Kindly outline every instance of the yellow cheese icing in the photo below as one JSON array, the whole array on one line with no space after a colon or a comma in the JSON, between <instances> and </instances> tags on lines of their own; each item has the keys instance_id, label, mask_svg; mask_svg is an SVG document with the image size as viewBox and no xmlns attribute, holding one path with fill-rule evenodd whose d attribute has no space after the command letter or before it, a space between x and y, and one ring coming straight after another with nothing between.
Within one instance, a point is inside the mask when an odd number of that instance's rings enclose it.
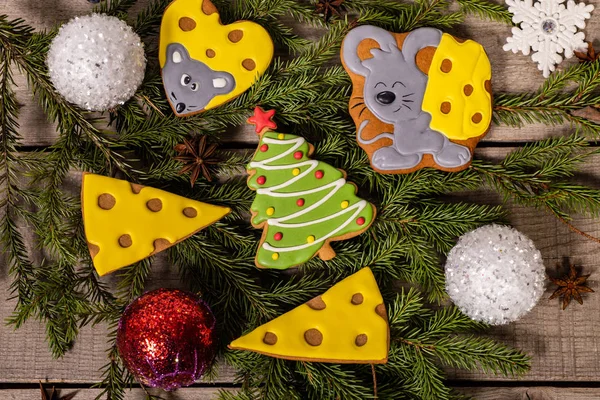
<instances>
[{"instance_id":1,"label":"yellow cheese icing","mask_svg":"<svg viewBox=\"0 0 600 400\"><path fill-rule=\"evenodd\" d=\"M336 284L320 296L260 326L251 332L235 340L228 347L232 349L244 349L283 359L344 363L386 363L389 347L389 328L382 297L371 270L367 267Z\"/></svg>"},{"instance_id":2,"label":"yellow cheese icing","mask_svg":"<svg viewBox=\"0 0 600 400\"><path fill-rule=\"evenodd\" d=\"M216 71L225 71L233 75L235 79L235 88L229 93L216 96L206 105L205 109L213 108L238 96L245 91L254 83L255 79L266 71L272 59L274 51L274 46L271 38L266 30L256 23L248 21L238 21L228 25L222 25L218 12L213 12L207 15L203 10L215 8L209 0L175 0L167 8L164 13L161 25L159 51L159 60L161 68L166 64L166 48L171 43L178 43L183 44L193 59L201 61ZM186 31L182 30L179 21L183 18L189 18L195 22L195 26L192 30ZM250 59L254 64L254 68L250 70L243 65ZM229 36L234 30L238 36Z\"/></svg>"},{"instance_id":3,"label":"yellow cheese icing","mask_svg":"<svg viewBox=\"0 0 600 400\"><path fill-rule=\"evenodd\" d=\"M432 118L430 124L431 128L442 133L452 140L465 140L479 136L486 132L491 122L492 110L492 99L489 91L491 75L491 68L489 60L482 46L477 42L470 40L460 43L451 35L443 34L441 41L434 54L429 72L428 82L423 102L422 109L431 114Z\"/></svg>"},{"instance_id":4,"label":"yellow cheese icing","mask_svg":"<svg viewBox=\"0 0 600 400\"><path fill-rule=\"evenodd\" d=\"M158 189L132 184L126 181L93 174L85 173L82 179L82 209L85 232L92 256L93 263L100 276L136 262L165 249L182 240L220 219L230 212L229 208L207 204L186 198Z\"/></svg>"}]
</instances>

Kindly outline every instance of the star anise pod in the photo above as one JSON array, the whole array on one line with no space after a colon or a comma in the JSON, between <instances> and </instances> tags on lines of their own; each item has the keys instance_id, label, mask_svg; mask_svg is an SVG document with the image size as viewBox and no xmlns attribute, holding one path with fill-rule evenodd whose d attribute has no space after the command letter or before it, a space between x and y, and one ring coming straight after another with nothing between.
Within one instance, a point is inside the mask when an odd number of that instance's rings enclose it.
<instances>
[{"instance_id":1,"label":"star anise pod","mask_svg":"<svg viewBox=\"0 0 600 400\"><path fill-rule=\"evenodd\" d=\"M315 8L315 12L319 14L323 14L325 20L327 23L333 14L340 16L340 12L343 7L344 0L318 0Z\"/></svg>"},{"instance_id":2,"label":"star anise pod","mask_svg":"<svg viewBox=\"0 0 600 400\"><path fill-rule=\"evenodd\" d=\"M180 175L190 172L190 181L192 188L201 173L208 181L212 181L212 179L208 165L215 165L220 161L211 157L215 152L217 148L217 144L211 144L207 146L206 140L206 136L201 136L189 140L184 138L184 143L176 145L175 148L178 154L174 159L184 164L184 165L179 172Z\"/></svg>"},{"instance_id":3,"label":"star anise pod","mask_svg":"<svg viewBox=\"0 0 600 400\"><path fill-rule=\"evenodd\" d=\"M600 53L596 53L596 52L591 42L586 42L588 47L587 52L582 52L574 51L575 56L579 59L580 62L593 62L600 58Z\"/></svg>"},{"instance_id":4,"label":"star anise pod","mask_svg":"<svg viewBox=\"0 0 600 400\"><path fill-rule=\"evenodd\" d=\"M74 399L74 398L78 392L78 391L73 392L67 395L61 397L60 398L58 393L53 386L49 394L48 393L41 382L38 384L40 385L41 397L42 400L70 400Z\"/></svg>"},{"instance_id":5,"label":"star anise pod","mask_svg":"<svg viewBox=\"0 0 600 400\"><path fill-rule=\"evenodd\" d=\"M551 300L560 296L563 296L562 310L566 309L573 297L579 304L583 304L581 293L595 292L592 289L585 285L586 281L591 274L579 276L574 264L569 263L570 273L559 279L551 278L550 279L554 284L558 285L558 287L548 300ZM556 267L560 267L559 263Z\"/></svg>"}]
</instances>

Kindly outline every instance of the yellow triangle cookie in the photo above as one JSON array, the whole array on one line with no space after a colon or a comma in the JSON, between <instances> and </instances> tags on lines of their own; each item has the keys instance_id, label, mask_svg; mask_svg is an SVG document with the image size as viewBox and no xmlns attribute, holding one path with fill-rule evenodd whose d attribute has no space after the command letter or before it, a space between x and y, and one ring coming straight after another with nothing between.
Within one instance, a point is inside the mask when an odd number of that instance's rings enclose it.
<instances>
[{"instance_id":1,"label":"yellow triangle cookie","mask_svg":"<svg viewBox=\"0 0 600 400\"><path fill-rule=\"evenodd\" d=\"M341 363L363 363L367 364L386 363L389 349L389 328L386 310L377 284L369 267L363 269L338 283L321 295L267 323L260 326L248 334L233 341L228 347L232 349L248 350L274 357L295 360Z\"/></svg>"},{"instance_id":2,"label":"yellow triangle cookie","mask_svg":"<svg viewBox=\"0 0 600 400\"><path fill-rule=\"evenodd\" d=\"M183 240L209 225L217 221L230 212L229 208L207 204L179 196L165 191L99 175L84 173L82 179L81 204L86 237L94 265L99 275L103 275L131 264L157 253Z\"/></svg>"}]
</instances>

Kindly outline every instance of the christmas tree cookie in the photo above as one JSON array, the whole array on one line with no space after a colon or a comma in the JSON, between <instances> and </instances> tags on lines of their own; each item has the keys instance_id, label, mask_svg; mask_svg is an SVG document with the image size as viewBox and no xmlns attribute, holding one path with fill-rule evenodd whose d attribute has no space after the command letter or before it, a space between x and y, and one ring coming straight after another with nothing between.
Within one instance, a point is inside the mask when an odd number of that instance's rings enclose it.
<instances>
[{"instance_id":1,"label":"christmas tree cookie","mask_svg":"<svg viewBox=\"0 0 600 400\"><path fill-rule=\"evenodd\" d=\"M166 249L183 240L209 225L219 220L230 212L229 208L212 205L185 198L165 191L99 175L84 173L82 181L81 204L86 237L93 263L99 275L103 275L141 260Z\"/></svg>"},{"instance_id":2,"label":"christmas tree cookie","mask_svg":"<svg viewBox=\"0 0 600 400\"><path fill-rule=\"evenodd\" d=\"M341 363L356 363L375 364L387 362L389 346L389 329L386 309L377 284L370 268L363 269L338 283L323 294L263 325L235 340L228 347L232 349L248 350L278 358L294 360Z\"/></svg>"},{"instance_id":3,"label":"christmas tree cookie","mask_svg":"<svg viewBox=\"0 0 600 400\"><path fill-rule=\"evenodd\" d=\"M256 131L260 137L258 148L247 168L249 173L248 186L258 193L251 207L253 227L264 229L255 261L259 268L285 269L304 263L316 255L325 260L333 258L335 253L328 242L354 237L365 231L374 220L376 209L372 204L356 196L356 185L345 181L345 173L323 162L309 159L314 148L301 137L269 131L277 126L271 121L274 111L265 112L257 106L254 116L247 121L256 125Z\"/></svg>"}]
</instances>

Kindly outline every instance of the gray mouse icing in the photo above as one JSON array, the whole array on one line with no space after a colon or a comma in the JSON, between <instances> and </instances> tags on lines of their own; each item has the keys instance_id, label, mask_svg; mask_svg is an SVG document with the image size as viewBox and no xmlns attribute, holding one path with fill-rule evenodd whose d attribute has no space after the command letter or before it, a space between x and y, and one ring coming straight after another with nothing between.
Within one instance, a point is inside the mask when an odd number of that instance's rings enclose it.
<instances>
[{"instance_id":1,"label":"gray mouse icing","mask_svg":"<svg viewBox=\"0 0 600 400\"><path fill-rule=\"evenodd\" d=\"M347 69L365 78L363 97L365 106L380 120L394 126L394 131L381 133L369 140L362 138L362 132L370 120L364 120L358 128L357 139L361 144L370 144L385 138L392 139L392 145L378 149L373 153L371 161L374 167L383 171L415 168L426 154L430 154L438 165L445 168L456 168L467 164L471 159L470 148L451 142L443 133L430 129L431 115L421 109L428 78L416 65L416 56L419 50L430 46L437 47L441 40L442 32L432 28L419 28L406 35L401 51L397 46L396 38L389 32L374 26L364 25L351 30L343 42L343 58ZM364 39L374 39L379 45L379 49L375 48L371 50L372 58L361 60L358 54L358 46Z\"/></svg>"},{"instance_id":2,"label":"gray mouse icing","mask_svg":"<svg viewBox=\"0 0 600 400\"><path fill-rule=\"evenodd\" d=\"M183 116L195 113L202 110L215 96L230 93L235 87L235 79L230 73L223 71L214 71L202 62L191 58L185 46L179 43L172 43L167 46L167 52L166 62L162 70L163 83L171 105L176 115Z\"/></svg>"}]
</instances>

